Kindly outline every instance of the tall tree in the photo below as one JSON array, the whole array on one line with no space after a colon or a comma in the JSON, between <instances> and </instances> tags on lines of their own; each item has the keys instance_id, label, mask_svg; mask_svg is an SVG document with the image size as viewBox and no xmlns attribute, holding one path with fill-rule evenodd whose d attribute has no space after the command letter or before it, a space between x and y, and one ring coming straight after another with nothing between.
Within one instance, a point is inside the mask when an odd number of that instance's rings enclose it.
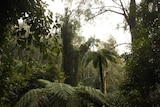
<instances>
[{"instance_id":1,"label":"tall tree","mask_svg":"<svg viewBox=\"0 0 160 107\"><path fill-rule=\"evenodd\" d=\"M75 50L72 43L74 36L76 36L76 26L78 23L77 21L73 19L72 21L71 16L71 15L68 8L65 9L65 14L63 20L64 18L63 22L64 22L61 30L61 34L63 46L63 52L62 50L63 54L63 63L62 68L65 73L66 78L65 82L68 83L72 85L76 85L77 83L76 79L76 75L77 69L76 71L74 67L78 67L76 65L76 63L78 59L77 60L78 56L77 58L78 51Z\"/></svg>"},{"instance_id":2,"label":"tall tree","mask_svg":"<svg viewBox=\"0 0 160 107\"><path fill-rule=\"evenodd\" d=\"M86 4L83 2L75 1L77 2L76 7L77 5L77 9L73 9L72 4L73 3L69 3L67 4L71 7L66 7L64 16L62 20L63 21L63 25L61 30L61 34L63 45L63 61L62 68L65 73L66 77L66 78L65 82L70 84L73 85L77 85L78 81L78 74L80 62L80 59L89 48L92 43L94 40L93 39L89 39L86 43L82 44L79 43L79 45L77 48L74 43L74 40L78 35L79 37L78 33L81 25L80 24L80 17L84 14L82 14L83 12L81 8L82 4Z\"/></svg>"},{"instance_id":3,"label":"tall tree","mask_svg":"<svg viewBox=\"0 0 160 107\"><path fill-rule=\"evenodd\" d=\"M131 36L132 42L137 38L135 34L136 30L135 32L134 30L136 26L136 11L137 5L135 0L129 0L129 4L125 5L126 3L126 1L118 0L113 0L109 1L111 5L107 5L110 4L106 2L108 1L103 2L105 1L100 0L98 4L100 5L98 6L94 5L91 9L95 10L93 11L91 11L91 13L89 17L89 21L90 20L96 17L105 13L110 12L121 15L123 16L127 24L127 25L124 26L129 26L129 29L131 33ZM94 4L89 4L92 5Z\"/></svg>"},{"instance_id":4,"label":"tall tree","mask_svg":"<svg viewBox=\"0 0 160 107\"><path fill-rule=\"evenodd\" d=\"M126 79L125 90L126 95L130 99L127 99L129 100L130 104L135 105L135 104L139 106L149 106L156 105L160 104L156 101L159 99L159 93L155 93L158 89L159 85L159 67L158 65L159 61L158 56L159 58L159 52L157 51L159 48L159 30L158 26L160 25L159 20L159 14L156 3L153 1L143 1L140 5L137 11L137 16L136 23L137 23L135 31L138 38L135 41L132 45L133 51L129 57L127 61L127 71L129 79L127 81ZM131 97L132 98L135 97L135 101L130 101ZM158 94L158 97L154 96L154 94Z\"/></svg>"}]
</instances>

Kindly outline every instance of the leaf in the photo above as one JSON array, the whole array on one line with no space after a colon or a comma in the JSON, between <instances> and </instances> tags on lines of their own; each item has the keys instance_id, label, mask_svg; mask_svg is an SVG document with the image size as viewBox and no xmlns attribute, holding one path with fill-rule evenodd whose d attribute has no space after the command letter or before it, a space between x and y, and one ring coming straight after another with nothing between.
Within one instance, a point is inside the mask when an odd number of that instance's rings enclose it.
<instances>
[{"instance_id":1,"label":"leaf","mask_svg":"<svg viewBox=\"0 0 160 107\"><path fill-rule=\"evenodd\" d=\"M42 79L38 79L38 82L45 86L46 87L51 87L52 86L52 82L51 82L47 80Z\"/></svg>"},{"instance_id":2,"label":"leaf","mask_svg":"<svg viewBox=\"0 0 160 107\"><path fill-rule=\"evenodd\" d=\"M104 105L103 104L107 105L106 102L104 94L99 90L97 89L92 88L92 87L83 86L80 86L76 87L76 89L78 91L76 91L78 95L80 95L83 99L84 100L85 99L92 102L92 103L96 103L100 105Z\"/></svg>"},{"instance_id":3,"label":"leaf","mask_svg":"<svg viewBox=\"0 0 160 107\"><path fill-rule=\"evenodd\" d=\"M96 69L98 65L98 61L93 61L93 65Z\"/></svg>"},{"instance_id":4,"label":"leaf","mask_svg":"<svg viewBox=\"0 0 160 107\"><path fill-rule=\"evenodd\" d=\"M82 59L82 63L84 63L85 68L92 60L95 61L96 61L97 57L97 53L96 52L92 52L90 51L88 52L84 55Z\"/></svg>"},{"instance_id":5,"label":"leaf","mask_svg":"<svg viewBox=\"0 0 160 107\"><path fill-rule=\"evenodd\" d=\"M50 92L52 92L56 95L61 99L66 100L66 101L69 100L70 97L73 93L74 95L75 89L73 87L67 84L61 83L52 83L52 87L48 90L50 90Z\"/></svg>"},{"instance_id":6,"label":"leaf","mask_svg":"<svg viewBox=\"0 0 160 107\"><path fill-rule=\"evenodd\" d=\"M28 107L29 103L32 103L30 102L34 101L35 98L41 93L43 93L43 90L41 89L33 89L28 92L22 97L21 98L16 104L15 107ZM37 105L37 107L38 107L38 106Z\"/></svg>"},{"instance_id":7,"label":"leaf","mask_svg":"<svg viewBox=\"0 0 160 107\"><path fill-rule=\"evenodd\" d=\"M99 106L106 105L105 98L104 94L103 93L102 94L100 90L89 87L83 86L73 87L67 84L61 83L51 82L47 80L39 79L38 81L44 84L49 84L49 87L38 89L33 89L28 92L22 97L21 98L17 103L15 107L44 107L48 106L61 107L79 107L86 106L91 103L92 103ZM82 103L82 102L86 102L87 103Z\"/></svg>"},{"instance_id":8,"label":"leaf","mask_svg":"<svg viewBox=\"0 0 160 107\"><path fill-rule=\"evenodd\" d=\"M23 62L22 61L18 61L17 59L17 62L16 67L18 68L24 66Z\"/></svg>"},{"instance_id":9,"label":"leaf","mask_svg":"<svg viewBox=\"0 0 160 107\"><path fill-rule=\"evenodd\" d=\"M56 25L59 29L62 25L60 24L56 24Z\"/></svg>"}]
</instances>

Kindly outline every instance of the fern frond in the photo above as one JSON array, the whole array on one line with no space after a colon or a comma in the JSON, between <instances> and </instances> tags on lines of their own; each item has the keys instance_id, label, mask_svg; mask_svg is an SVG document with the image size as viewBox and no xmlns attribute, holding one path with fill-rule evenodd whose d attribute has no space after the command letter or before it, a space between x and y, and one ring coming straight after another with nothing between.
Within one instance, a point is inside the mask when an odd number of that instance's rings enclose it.
<instances>
[{"instance_id":1,"label":"fern frond","mask_svg":"<svg viewBox=\"0 0 160 107\"><path fill-rule=\"evenodd\" d=\"M88 52L83 56L82 61L83 65L84 63L85 68L89 63L90 62L93 60L94 61L96 61L97 55L97 53L96 52L92 52L90 51Z\"/></svg>"},{"instance_id":2,"label":"fern frond","mask_svg":"<svg viewBox=\"0 0 160 107\"><path fill-rule=\"evenodd\" d=\"M57 107L81 107L85 106L89 103L93 104L97 107L101 107L102 105L106 105L105 98L104 94L103 93L102 94L100 90L85 86L83 86L73 87L67 84L61 83L55 83L49 82L49 87L38 89L33 89L28 92L22 97L21 98L17 103L15 107L52 107L50 106ZM48 84L48 81L42 80L43 82L47 82ZM84 102L87 101L87 103L81 103Z\"/></svg>"},{"instance_id":3,"label":"fern frond","mask_svg":"<svg viewBox=\"0 0 160 107\"><path fill-rule=\"evenodd\" d=\"M50 107L51 103L50 98L50 93L48 93L48 92L45 88L43 93L41 93L34 98L30 103L28 107Z\"/></svg>"},{"instance_id":4,"label":"fern frond","mask_svg":"<svg viewBox=\"0 0 160 107\"><path fill-rule=\"evenodd\" d=\"M75 94L75 90L74 87L71 86L67 84L61 83L52 83L52 86L51 87L47 89L47 91L50 95L51 106L52 105L55 107L67 107L68 102L72 99Z\"/></svg>"},{"instance_id":5,"label":"fern frond","mask_svg":"<svg viewBox=\"0 0 160 107\"><path fill-rule=\"evenodd\" d=\"M29 107L31 101L32 102L36 97L37 96L45 91L42 89L33 89L31 90L24 95L17 103L15 107Z\"/></svg>"},{"instance_id":6,"label":"fern frond","mask_svg":"<svg viewBox=\"0 0 160 107\"><path fill-rule=\"evenodd\" d=\"M38 82L46 87L51 87L52 86L52 82L51 82L47 80L42 79L38 79Z\"/></svg>"},{"instance_id":7,"label":"fern frond","mask_svg":"<svg viewBox=\"0 0 160 107\"><path fill-rule=\"evenodd\" d=\"M76 91L78 95L84 99L85 99L91 102L97 104L102 105L104 105L102 104L107 105L106 103L106 99L104 95L100 90L92 88L93 87L82 86L80 86L75 89L78 91Z\"/></svg>"},{"instance_id":8,"label":"fern frond","mask_svg":"<svg viewBox=\"0 0 160 107\"><path fill-rule=\"evenodd\" d=\"M82 99L77 95L75 94L71 96L70 97L70 98L67 103L66 106L67 107L83 107L82 103L81 102Z\"/></svg>"},{"instance_id":9,"label":"fern frond","mask_svg":"<svg viewBox=\"0 0 160 107\"><path fill-rule=\"evenodd\" d=\"M105 49L101 49L101 53L103 57L104 55L106 58L104 59L107 59L112 62L116 62L116 58L117 56L115 52Z\"/></svg>"},{"instance_id":10,"label":"fern frond","mask_svg":"<svg viewBox=\"0 0 160 107\"><path fill-rule=\"evenodd\" d=\"M61 99L66 100L67 101L70 97L70 96L74 94L75 90L74 87L71 86L67 84L61 83L52 83L52 87L49 88L50 93L54 93L55 95Z\"/></svg>"}]
</instances>

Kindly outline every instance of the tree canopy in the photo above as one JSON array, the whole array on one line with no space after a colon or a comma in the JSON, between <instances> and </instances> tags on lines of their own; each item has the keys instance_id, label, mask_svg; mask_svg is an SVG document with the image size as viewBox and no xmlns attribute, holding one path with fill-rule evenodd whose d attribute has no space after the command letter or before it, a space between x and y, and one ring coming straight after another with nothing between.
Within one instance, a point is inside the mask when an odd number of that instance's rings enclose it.
<instances>
[{"instance_id":1,"label":"tree canopy","mask_svg":"<svg viewBox=\"0 0 160 107\"><path fill-rule=\"evenodd\" d=\"M18 0L13 1L15 2L8 0L4 0L6 1L1 1L1 5L0 20L1 25L0 26L0 42L2 47L2 43L4 43L6 35L3 34L9 24L14 26L18 26L18 19L23 19L26 23L26 24L30 26L30 31L35 33L35 37L37 40L38 41L40 37L39 38L40 33L41 35L45 35L49 33L50 24L52 23L52 15L46 17L45 13L46 11L45 7L47 6L45 2L43 2L40 0L22 0L24 1Z\"/></svg>"}]
</instances>

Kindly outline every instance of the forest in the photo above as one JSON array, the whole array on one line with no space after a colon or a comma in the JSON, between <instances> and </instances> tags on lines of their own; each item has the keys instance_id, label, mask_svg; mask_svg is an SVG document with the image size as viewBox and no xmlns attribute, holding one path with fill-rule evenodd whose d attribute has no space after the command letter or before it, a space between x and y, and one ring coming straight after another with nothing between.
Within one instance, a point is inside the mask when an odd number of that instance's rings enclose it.
<instances>
[{"instance_id":1,"label":"forest","mask_svg":"<svg viewBox=\"0 0 160 107\"><path fill-rule=\"evenodd\" d=\"M0 95L0 107L159 107L160 105L160 24L160 0L143 0L139 3L134 0L128 0L128 4L126 5L125 0L109 0L114 6L107 6L108 0L60 0L65 3L64 15L58 14L48 9L48 3L44 0L2 0L0 4L1 5L0 14ZM117 44L115 38L111 36L108 40L103 41L94 37L87 39L80 33L82 22L92 22L97 17L104 14L108 14L110 12L123 16L124 20L122 23L123 28L130 31L131 39L131 43L127 44L131 51L120 55L117 50L116 47L123 44Z\"/></svg>"}]
</instances>

